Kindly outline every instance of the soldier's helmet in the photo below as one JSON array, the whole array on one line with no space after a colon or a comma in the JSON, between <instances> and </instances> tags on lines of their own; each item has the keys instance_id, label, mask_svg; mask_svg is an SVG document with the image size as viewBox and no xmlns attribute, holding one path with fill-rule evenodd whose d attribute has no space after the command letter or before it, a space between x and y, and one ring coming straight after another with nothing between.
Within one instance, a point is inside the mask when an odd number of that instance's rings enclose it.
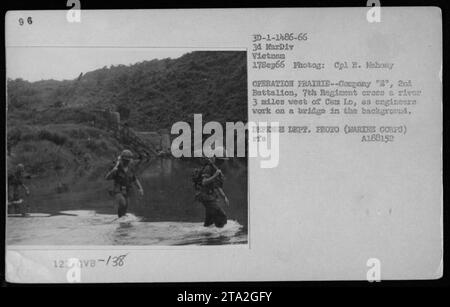
<instances>
[{"instance_id":1,"label":"soldier's helmet","mask_svg":"<svg viewBox=\"0 0 450 307\"><path fill-rule=\"evenodd\" d=\"M120 157L121 157L122 160L126 160L129 161L133 159L133 153L129 150L123 150Z\"/></svg>"}]
</instances>

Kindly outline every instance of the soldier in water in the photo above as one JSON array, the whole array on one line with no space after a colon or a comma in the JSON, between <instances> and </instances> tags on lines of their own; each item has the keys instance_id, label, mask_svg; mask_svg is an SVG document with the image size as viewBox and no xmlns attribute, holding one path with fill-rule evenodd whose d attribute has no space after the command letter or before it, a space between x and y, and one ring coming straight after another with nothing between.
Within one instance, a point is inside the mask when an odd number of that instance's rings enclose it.
<instances>
[{"instance_id":1,"label":"soldier in water","mask_svg":"<svg viewBox=\"0 0 450 307\"><path fill-rule=\"evenodd\" d=\"M136 177L134 173L130 168L130 162L133 158L133 153L129 150L124 150L120 156L116 164L112 170L106 174L105 178L108 180L114 180L114 185L113 192L115 200L115 204L117 205L118 215L119 218L126 215L128 207L130 194L132 189L133 183L138 189L138 191L141 196L144 194L142 186L138 179Z\"/></svg>"},{"instance_id":2,"label":"soldier in water","mask_svg":"<svg viewBox=\"0 0 450 307\"><path fill-rule=\"evenodd\" d=\"M205 215L204 226L207 227L214 224L217 227L222 228L227 222L227 217L224 210L220 206L218 202L220 196L228 207L229 201L222 188L224 177L221 170L215 164L216 160L215 157L205 158L206 163L202 168L195 171L193 177L194 177L195 199L202 203L205 209Z\"/></svg>"},{"instance_id":3,"label":"soldier in water","mask_svg":"<svg viewBox=\"0 0 450 307\"><path fill-rule=\"evenodd\" d=\"M21 197L21 189L23 189L28 196L30 192L28 188L22 181L26 178L30 178L30 176L25 174L25 169L23 164L18 164L14 173L8 174L8 178L9 196L8 202L14 209L14 213L19 213L23 215L21 216L26 216L28 212L29 207L23 203L23 199Z\"/></svg>"}]
</instances>

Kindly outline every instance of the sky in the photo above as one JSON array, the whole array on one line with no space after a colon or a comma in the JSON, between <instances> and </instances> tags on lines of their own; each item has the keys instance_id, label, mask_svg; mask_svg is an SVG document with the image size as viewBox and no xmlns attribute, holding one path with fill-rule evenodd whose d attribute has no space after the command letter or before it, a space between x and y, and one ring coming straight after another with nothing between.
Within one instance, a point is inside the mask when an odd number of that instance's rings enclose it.
<instances>
[{"instance_id":1,"label":"sky","mask_svg":"<svg viewBox=\"0 0 450 307\"><path fill-rule=\"evenodd\" d=\"M36 47L8 47L6 51L6 72L7 78L13 79L20 78L33 82L35 81L52 79L57 80L64 80L73 79L84 73L107 66L121 64L128 65L147 60L169 58L177 58L188 52L193 51L188 49L174 48L100 48L97 47L87 48Z\"/></svg>"}]
</instances>

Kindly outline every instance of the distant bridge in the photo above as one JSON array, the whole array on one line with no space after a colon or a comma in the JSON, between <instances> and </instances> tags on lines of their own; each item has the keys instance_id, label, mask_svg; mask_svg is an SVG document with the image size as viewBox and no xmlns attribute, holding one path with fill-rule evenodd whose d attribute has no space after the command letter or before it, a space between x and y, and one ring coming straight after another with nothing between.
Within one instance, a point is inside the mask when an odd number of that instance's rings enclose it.
<instances>
[{"instance_id":1,"label":"distant bridge","mask_svg":"<svg viewBox=\"0 0 450 307\"><path fill-rule=\"evenodd\" d=\"M96 121L94 125L103 127L109 131L111 131L115 138L122 144L129 147L133 151L141 158L149 159L158 156L162 153L170 153L170 138L168 130L164 129L160 130L160 132L142 131L136 131L130 127L125 123L121 123L120 118L120 114L117 112L113 112L107 109L96 109L92 111L95 115Z\"/></svg>"}]
</instances>

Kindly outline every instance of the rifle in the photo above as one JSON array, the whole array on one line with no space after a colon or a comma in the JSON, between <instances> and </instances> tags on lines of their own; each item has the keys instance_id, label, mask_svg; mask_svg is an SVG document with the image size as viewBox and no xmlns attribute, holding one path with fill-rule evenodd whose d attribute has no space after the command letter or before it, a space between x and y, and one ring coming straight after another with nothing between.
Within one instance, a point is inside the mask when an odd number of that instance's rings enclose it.
<instances>
[{"instance_id":1,"label":"rifle","mask_svg":"<svg viewBox=\"0 0 450 307\"><path fill-rule=\"evenodd\" d=\"M216 189L217 190L224 200L226 205L229 206L229 202L227 197L224 191L223 190L223 184L225 177L222 172L220 174L217 178L217 182L218 183L214 184L214 189ZM208 159L210 165L217 171L221 171L213 162Z\"/></svg>"}]
</instances>

